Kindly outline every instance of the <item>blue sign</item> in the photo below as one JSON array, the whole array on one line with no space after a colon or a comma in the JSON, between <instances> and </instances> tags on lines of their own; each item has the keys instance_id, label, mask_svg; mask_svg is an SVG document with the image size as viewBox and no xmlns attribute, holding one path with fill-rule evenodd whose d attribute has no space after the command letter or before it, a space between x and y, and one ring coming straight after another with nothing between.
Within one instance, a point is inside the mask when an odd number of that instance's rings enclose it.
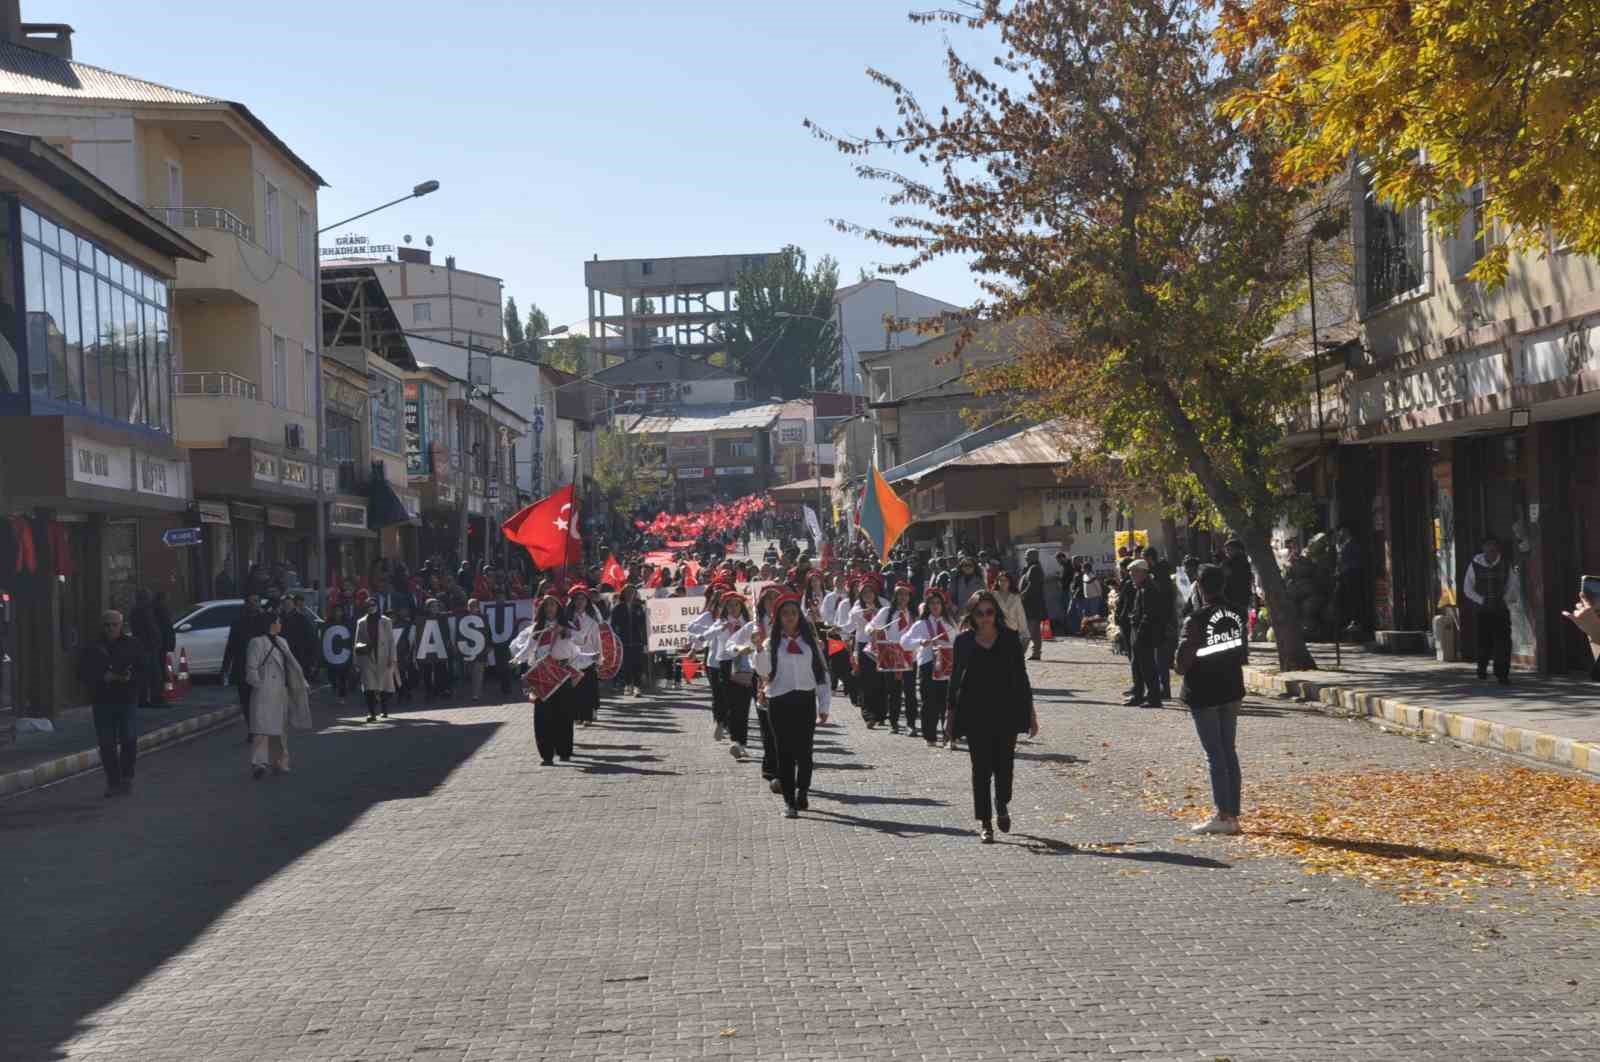
<instances>
[{"instance_id":1,"label":"blue sign","mask_svg":"<svg viewBox=\"0 0 1600 1062\"><path fill-rule=\"evenodd\" d=\"M169 547L197 546L201 544L202 538L202 529L198 527L168 529L162 533L162 542Z\"/></svg>"}]
</instances>

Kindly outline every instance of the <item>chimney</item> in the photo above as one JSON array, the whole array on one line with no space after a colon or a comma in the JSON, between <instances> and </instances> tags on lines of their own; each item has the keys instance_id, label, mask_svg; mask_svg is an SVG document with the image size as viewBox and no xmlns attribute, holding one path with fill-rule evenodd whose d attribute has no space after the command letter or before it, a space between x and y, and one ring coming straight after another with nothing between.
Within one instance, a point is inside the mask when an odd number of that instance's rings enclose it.
<instances>
[{"instance_id":1,"label":"chimney","mask_svg":"<svg viewBox=\"0 0 1600 1062\"><path fill-rule=\"evenodd\" d=\"M17 44L23 44L20 0L0 0L0 36L6 43Z\"/></svg>"},{"instance_id":2,"label":"chimney","mask_svg":"<svg viewBox=\"0 0 1600 1062\"><path fill-rule=\"evenodd\" d=\"M33 23L21 23L21 44L27 47L63 60L72 60L72 42L73 28L67 24ZM12 8L17 5L10 0L6 0Z\"/></svg>"}]
</instances>

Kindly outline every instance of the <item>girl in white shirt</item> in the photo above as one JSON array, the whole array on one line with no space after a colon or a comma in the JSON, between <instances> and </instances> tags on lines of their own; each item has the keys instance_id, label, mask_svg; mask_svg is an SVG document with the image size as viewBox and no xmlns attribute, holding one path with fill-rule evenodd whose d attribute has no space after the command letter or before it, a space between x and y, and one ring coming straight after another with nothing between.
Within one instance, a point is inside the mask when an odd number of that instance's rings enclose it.
<instances>
[{"instance_id":1,"label":"girl in white shirt","mask_svg":"<svg viewBox=\"0 0 1600 1062\"><path fill-rule=\"evenodd\" d=\"M704 611L686 628L691 644L685 656L702 655L706 663L707 684L710 690L714 723L714 741L720 742L724 738L723 705L719 673L708 652L708 635L718 620L718 606L725 588L714 584L706 587ZM675 668L682 665L675 660L673 664Z\"/></svg>"},{"instance_id":2,"label":"girl in white shirt","mask_svg":"<svg viewBox=\"0 0 1600 1062\"><path fill-rule=\"evenodd\" d=\"M588 727L595 721L600 701L597 663L601 652L599 628L602 621L587 585L580 583L574 585L568 592L569 624L573 629L579 650L586 658L586 663L573 665L581 670L582 676L573 695L573 716L581 727Z\"/></svg>"},{"instance_id":3,"label":"girl in white shirt","mask_svg":"<svg viewBox=\"0 0 1600 1062\"><path fill-rule=\"evenodd\" d=\"M943 591L937 588L929 588L926 592L918 621L900 639L901 647L916 654L922 715L922 736L929 747L938 747L944 744L939 732L946 711L950 670L953 663L953 645L959 629L950 622L948 601Z\"/></svg>"},{"instance_id":4,"label":"girl in white shirt","mask_svg":"<svg viewBox=\"0 0 1600 1062\"><path fill-rule=\"evenodd\" d=\"M883 650L885 658L892 654L896 659L877 659L876 663L886 709L893 734L900 733L900 722L906 673L910 670L908 661L901 661L893 650L899 648L902 638L911 628L916 621L911 609L911 587L902 581L895 588L892 601L880 610L868 625L869 634L883 639L891 648ZM917 724L915 714L907 710L907 722L911 733L916 734Z\"/></svg>"},{"instance_id":5,"label":"girl in white shirt","mask_svg":"<svg viewBox=\"0 0 1600 1062\"><path fill-rule=\"evenodd\" d=\"M736 592L729 591L722 595L719 602L720 620L708 633L707 666L714 668L719 677L720 711L718 733L725 729L731 741L730 752L736 758L743 759L748 738L749 707L754 693L754 675L748 654L741 652L734 644L735 639L750 621L751 616L747 601Z\"/></svg>"},{"instance_id":6,"label":"girl in white shirt","mask_svg":"<svg viewBox=\"0 0 1600 1062\"><path fill-rule=\"evenodd\" d=\"M858 585L855 577L848 577L840 589L836 589L832 612L827 612L841 647L839 651L830 657L830 666L839 677L845 694L853 706L860 706L860 684L851 667L853 640L849 630L851 612L854 607Z\"/></svg>"},{"instance_id":7,"label":"girl in white shirt","mask_svg":"<svg viewBox=\"0 0 1600 1062\"><path fill-rule=\"evenodd\" d=\"M785 802L784 818L794 819L808 807L808 792L813 770L815 726L828 720L830 688L824 657L813 630L802 613L802 601L795 595L783 595L777 599L777 624L769 640L755 651L755 668L765 684L769 700L769 713L777 755L776 774Z\"/></svg>"},{"instance_id":8,"label":"girl in white shirt","mask_svg":"<svg viewBox=\"0 0 1600 1062\"><path fill-rule=\"evenodd\" d=\"M856 603L850 613L847 626L853 654L852 661L859 692L859 703L868 729L875 729L886 715L884 683L878 675L875 649L871 646L870 625L883 607L879 599L882 583L874 573L862 577Z\"/></svg>"},{"instance_id":9,"label":"girl in white shirt","mask_svg":"<svg viewBox=\"0 0 1600 1062\"><path fill-rule=\"evenodd\" d=\"M552 594L540 599L535 622L521 631L511 644L511 666L525 665L530 674L549 658L575 668L581 663L582 655L572 629L562 617L562 602ZM529 696L534 702L534 736L542 765L551 765L558 754L563 762L570 761L573 751L573 718L571 700L574 692L573 681L563 683L543 699L537 698L530 684Z\"/></svg>"},{"instance_id":10,"label":"girl in white shirt","mask_svg":"<svg viewBox=\"0 0 1600 1062\"><path fill-rule=\"evenodd\" d=\"M756 605L755 616L733 639L733 649L747 655L753 665L776 623L776 602L784 593L777 585L769 585L762 590ZM777 771L777 754L769 713L769 701L757 670L756 699L757 717L763 744L762 775L773 793L781 792Z\"/></svg>"}]
</instances>

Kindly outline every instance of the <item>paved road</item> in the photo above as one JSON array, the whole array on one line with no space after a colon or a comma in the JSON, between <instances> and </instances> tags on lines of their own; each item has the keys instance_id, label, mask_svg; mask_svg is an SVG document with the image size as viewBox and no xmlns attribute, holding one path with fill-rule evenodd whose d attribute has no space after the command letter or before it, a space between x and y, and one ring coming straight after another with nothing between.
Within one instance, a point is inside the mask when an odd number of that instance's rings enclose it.
<instances>
[{"instance_id":1,"label":"paved road","mask_svg":"<svg viewBox=\"0 0 1600 1062\"><path fill-rule=\"evenodd\" d=\"M1014 834L987 848L972 836L965 758L846 721L823 732L811 814L786 822L752 764L737 765L711 738L702 707L661 697L608 707L569 767L538 767L527 705L415 709L370 729L325 714L323 730L298 742L295 776L251 783L237 732L220 733L147 758L132 800L102 801L99 778L82 778L0 805L0 970L0 1058L156 1060L869 1059L1593 1059L1600 1034L1594 955L1597 905L1542 908L1493 932L1482 916L1402 906L1389 896L1318 878L1223 839L1196 841L1140 805L1144 786L1181 788L1201 778L1197 747L1183 714L1121 708L1124 665L1099 646L1054 644L1034 672L1047 732L1022 752ZM1244 725L1246 779L1333 763L1415 766L1482 762L1473 755L1274 705L1256 705ZM1138 842L1121 850L1071 851L1065 843Z\"/></svg>"}]
</instances>

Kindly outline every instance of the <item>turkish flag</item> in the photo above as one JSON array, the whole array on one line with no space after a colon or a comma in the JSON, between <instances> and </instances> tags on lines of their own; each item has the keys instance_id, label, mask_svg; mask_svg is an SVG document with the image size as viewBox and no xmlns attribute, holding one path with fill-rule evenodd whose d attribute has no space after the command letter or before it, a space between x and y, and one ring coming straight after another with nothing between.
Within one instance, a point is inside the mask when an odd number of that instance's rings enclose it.
<instances>
[{"instance_id":1,"label":"turkish flag","mask_svg":"<svg viewBox=\"0 0 1600 1062\"><path fill-rule=\"evenodd\" d=\"M537 566L547 569L566 566L578 557L581 544L574 487L569 485L518 512L502 524L502 531L506 538L525 547Z\"/></svg>"},{"instance_id":2,"label":"turkish flag","mask_svg":"<svg viewBox=\"0 0 1600 1062\"><path fill-rule=\"evenodd\" d=\"M612 553L607 555L607 559L602 570L601 582L610 585L614 590L619 591L627 581L627 572Z\"/></svg>"},{"instance_id":3,"label":"turkish flag","mask_svg":"<svg viewBox=\"0 0 1600 1062\"><path fill-rule=\"evenodd\" d=\"M700 585L699 579L700 569L700 564L696 561L691 560L684 563L686 574L685 587L696 587Z\"/></svg>"}]
</instances>

